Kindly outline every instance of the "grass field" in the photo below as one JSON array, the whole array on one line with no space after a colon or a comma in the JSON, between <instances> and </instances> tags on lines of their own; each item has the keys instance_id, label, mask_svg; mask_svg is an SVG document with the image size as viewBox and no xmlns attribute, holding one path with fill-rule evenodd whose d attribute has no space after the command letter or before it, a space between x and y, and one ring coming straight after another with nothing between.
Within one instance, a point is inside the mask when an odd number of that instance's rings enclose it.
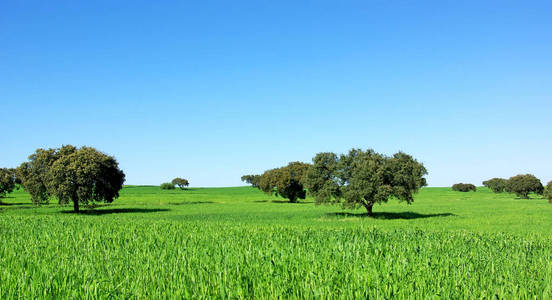
<instances>
[{"instance_id":1,"label":"grass field","mask_svg":"<svg viewBox=\"0 0 552 300\"><path fill-rule=\"evenodd\" d=\"M494 194L483 188L474 193L453 192L448 188L424 188L411 206L393 201L374 208L375 218L364 217L364 210L342 210L336 206L315 206L310 199L294 205L249 187L178 190L161 190L157 187L126 186L113 204L100 206L81 215L69 213L73 208L54 205L33 207L26 192L18 191L1 200L0 209L0 298L213 298L388 298L392 297L407 298L552 298L552 206L539 197L524 201L508 194Z\"/></svg>"}]
</instances>

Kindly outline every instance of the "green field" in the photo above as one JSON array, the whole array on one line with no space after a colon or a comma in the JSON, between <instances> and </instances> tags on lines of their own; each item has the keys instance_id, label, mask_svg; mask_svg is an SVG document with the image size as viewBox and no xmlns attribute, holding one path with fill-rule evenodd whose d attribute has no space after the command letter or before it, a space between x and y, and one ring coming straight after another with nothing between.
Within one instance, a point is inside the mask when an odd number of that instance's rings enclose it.
<instances>
[{"instance_id":1,"label":"green field","mask_svg":"<svg viewBox=\"0 0 552 300\"><path fill-rule=\"evenodd\" d=\"M336 206L315 206L311 199L293 205L281 199L268 196L251 187L162 190L158 187L126 186L112 205L102 205L80 215L69 213L73 207L53 204L41 207L31 206L29 196L23 191L12 192L0 207L0 298L220 298L428 298L552 298L552 205L538 196L526 201L507 194L494 194L484 188L468 193L454 192L447 188L423 188L412 205L392 201L374 208L375 218L364 217L364 210L342 210Z\"/></svg>"}]
</instances>

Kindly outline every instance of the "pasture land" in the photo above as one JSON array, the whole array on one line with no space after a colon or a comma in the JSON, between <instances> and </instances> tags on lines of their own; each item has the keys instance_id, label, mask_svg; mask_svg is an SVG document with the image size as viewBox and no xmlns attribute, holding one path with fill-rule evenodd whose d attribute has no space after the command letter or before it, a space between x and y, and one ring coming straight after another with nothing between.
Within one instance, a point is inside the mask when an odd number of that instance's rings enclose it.
<instances>
[{"instance_id":1,"label":"pasture land","mask_svg":"<svg viewBox=\"0 0 552 300\"><path fill-rule=\"evenodd\" d=\"M412 205L392 201L374 208L375 218L364 217L364 209L343 211L338 206L315 206L310 199L296 204L287 203L284 199L267 196L251 187L162 190L158 187L128 186L121 191L121 197L110 205L102 205L80 215L71 214L71 206L61 207L55 204L39 207L32 206L28 195L21 190L9 195L0 206L0 298L252 298L391 298L423 298L435 296L445 298L552 298L552 206L539 197L524 201L508 194L494 194L484 187L469 193L454 192L447 188L423 188Z\"/></svg>"}]
</instances>

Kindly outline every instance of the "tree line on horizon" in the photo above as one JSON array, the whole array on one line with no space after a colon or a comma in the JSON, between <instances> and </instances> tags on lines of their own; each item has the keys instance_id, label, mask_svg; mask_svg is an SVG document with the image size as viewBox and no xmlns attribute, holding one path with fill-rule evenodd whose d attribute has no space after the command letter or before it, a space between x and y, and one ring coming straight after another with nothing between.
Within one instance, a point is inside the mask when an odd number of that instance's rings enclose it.
<instances>
[{"instance_id":1,"label":"tree line on horizon","mask_svg":"<svg viewBox=\"0 0 552 300\"><path fill-rule=\"evenodd\" d=\"M344 208L353 208L364 207L367 211L368 215L372 215L373 204L381 204L393 198L410 203L414 202L413 195L422 187L427 185L424 177L427 173L425 167L410 155L399 152L390 157L370 150L351 149L347 154L338 155L330 152L316 154L312 164L301 162L292 162L285 166L268 170L261 174L242 175L241 180L269 195L279 196L287 199L292 203L305 198L308 192L314 199L316 204L339 204ZM512 176L510 179L495 178L482 182L485 186L497 193L504 191L515 194L522 198L527 198L531 192L542 195L552 203L552 180L544 188L539 179L530 174ZM478 190L474 184L459 183L452 186L452 190L465 192Z\"/></svg>"},{"instance_id":2,"label":"tree line on horizon","mask_svg":"<svg viewBox=\"0 0 552 300\"><path fill-rule=\"evenodd\" d=\"M529 199L529 194L533 193L538 195L542 195L552 203L552 181L549 182L545 188L541 182L537 177L531 174L518 174L520 175L513 176L508 179L500 178L493 178L482 182L483 185L495 193L500 193L505 192L517 195L519 197L525 199ZM452 186L452 190L463 192L476 191L475 185L471 184L457 183Z\"/></svg>"},{"instance_id":3,"label":"tree line on horizon","mask_svg":"<svg viewBox=\"0 0 552 300\"><path fill-rule=\"evenodd\" d=\"M387 156L371 150L352 149L347 153L339 155L331 152L324 152L316 154L311 163L292 162L285 166L268 170L258 175L244 175L241 179L268 194L283 197L293 203L306 198L308 192L318 204L340 204L344 209L364 207L370 216L374 204L380 204L392 199L412 203L414 194L422 187L427 185L426 180L427 170L422 164L408 154L400 152ZM0 168L0 199L21 186L30 194L33 205L48 204L51 198L56 198L60 204L73 203L74 212L79 212L80 205L86 205L90 202L111 202L117 198L125 180L125 175L114 158L91 147L84 146L80 148L70 145L64 145L60 148L38 149L17 168ZM528 198L530 193L541 194L552 203L552 180L544 187L538 178L530 174L521 174L508 179L494 178L482 183L496 193L506 192L515 194L522 198ZM176 185L183 189L189 185L188 179L175 178L169 184L172 188ZM464 190L476 190L475 186L468 184L462 184L455 187Z\"/></svg>"}]
</instances>

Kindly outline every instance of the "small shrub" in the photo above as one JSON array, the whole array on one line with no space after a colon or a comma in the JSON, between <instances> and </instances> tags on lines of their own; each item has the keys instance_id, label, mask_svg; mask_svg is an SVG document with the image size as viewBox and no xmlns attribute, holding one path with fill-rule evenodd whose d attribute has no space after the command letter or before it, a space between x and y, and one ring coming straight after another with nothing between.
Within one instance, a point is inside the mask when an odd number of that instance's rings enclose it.
<instances>
[{"instance_id":1,"label":"small shrub","mask_svg":"<svg viewBox=\"0 0 552 300\"><path fill-rule=\"evenodd\" d=\"M162 183L160 186L160 188L166 190L170 190L175 189L175 185L167 182L166 183Z\"/></svg>"},{"instance_id":2,"label":"small shrub","mask_svg":"<svg viewBox=\"0 0 552 300\"><path fill-rule=\"evenodd\" d=\"M544 188L540 180L531 174L526 174L522 175L517 175L509 178L506 184L505 190L509 193L513 193L522 198L528 199L530 193L543 194Z\"/></svg>"},{"instance_id":3,"label":"small shrub","mask_svg":"<svg viewBox=\"0 0 552 300\"><path fill-rule=\"evenodd\" d=\"M476 192L476 186L472 184L457 183L452 186L452 190L456 191L465 192L473 191Z\"/></svg>"},{"instance_id":4,"label":"small shrub","mask_svg":"<svg viewBox=\"0 0 552 300\"><path fill-rule=\"evenodd\" d=\"M550 181L546 186L544 192L544 196L551 204L552 202L552 181Z\"/></svg>"},{"instance_id":5,"label":"small shrub","mask_svg":"<svg viewBox=\"0 0 552 300\"><path fill-rule=\"evenodd\" d=\"M493 178L486 181L483 181L483 185L487 187L493 191L495 193L500 193L504 192L504 188L505 190L507 180L502 178Z\"/></svg>"}]
</instances>

